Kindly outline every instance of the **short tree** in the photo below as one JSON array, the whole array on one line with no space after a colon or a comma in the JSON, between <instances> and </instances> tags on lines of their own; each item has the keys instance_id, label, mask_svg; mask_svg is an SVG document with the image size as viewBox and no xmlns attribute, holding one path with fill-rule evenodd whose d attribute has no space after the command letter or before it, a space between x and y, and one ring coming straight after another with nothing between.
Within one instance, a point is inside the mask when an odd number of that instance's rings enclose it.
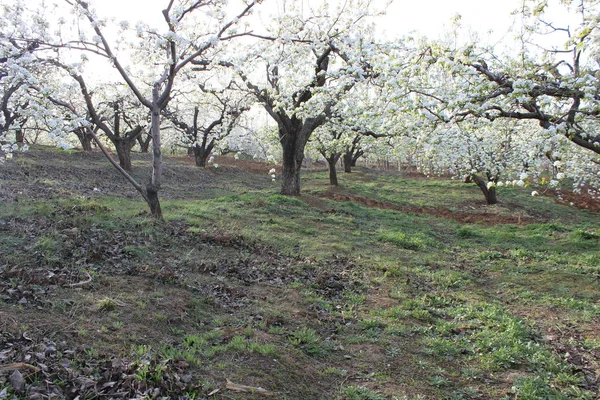
<instances>
[{"instance_id":1,"label":"short tree","mask_svg":"<svg viewBox=\"0 0 600 400\"><path fill-rule=\"evenodd\" d=\"M217 89L212 89L201 83L196 93L187 93L186 99L178 98L174 108L166 109L163 114L173 125L174 129L180 132L182 142L191 149L194 155L196 166L205 167L208 159L216 146L230 135L239 122L244 112L249 109L248 103L242 92L233 90L231 81L225 88Z\"/></svg>"}]
</instances>

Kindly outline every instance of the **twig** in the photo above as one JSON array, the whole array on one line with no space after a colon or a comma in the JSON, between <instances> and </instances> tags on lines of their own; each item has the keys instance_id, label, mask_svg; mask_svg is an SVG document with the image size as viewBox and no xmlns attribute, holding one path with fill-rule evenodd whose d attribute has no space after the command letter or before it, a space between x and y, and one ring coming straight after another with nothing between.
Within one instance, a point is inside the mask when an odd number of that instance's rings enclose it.
<instances>
[{"instance_id":1,"label":"twig","mask_svg":"<svg viewBox=\"0 0 600 400\"><path fill-rule=\"evenodd\" d=\"M75 287L82 286L92 281L92 276L86 271L84 271L88 277L86 280L71 284L67 285L67 286L71 287Z\"/></svg>"},{"instance_id":2,"label":"twig","mask_svg":"<svg viewBox=\"0 0 600 400\"><path fill-rule=\"evenodd\" d=\"M226 382L226 389L241 392L249 393L258 394L266 396L272 396L277 394L260 387L253 387L234 383L227 379Z\"/></svg>"},{"instance_id":3,"label":"twig","mask_svg":"<svg viewBox=\"0 0 600 400\"><path fill-rule=\"evenodd\" d=\"M14 370L27 369L32 370L36 373L40 371L40 368L37 367L30 364L22 363L12 363L14 364L0 365L0 372Z\"/></svg>"}]
</instances>

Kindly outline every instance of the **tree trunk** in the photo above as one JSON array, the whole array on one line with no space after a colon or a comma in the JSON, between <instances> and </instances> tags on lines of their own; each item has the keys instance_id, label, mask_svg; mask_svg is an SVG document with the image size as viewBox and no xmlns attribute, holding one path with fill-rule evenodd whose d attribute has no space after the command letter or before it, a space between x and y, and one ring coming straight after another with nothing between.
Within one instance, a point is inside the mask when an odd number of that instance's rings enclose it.
<instances>
[{"instance_id":1,"label":"tree trunk","mask_svg":"<svg viewBox=\"0 0 600 400\"><path fill-rule=\"evenodd\" d=\"M360 151L357 151L353 156L352 154L351 163L351 167L356 167L357 160L361 157L362 157L364 153L361 149Z\"/></svg>"},{"instance_id":2,"label":"tree trunk","mask_svg":"<svg viewBox=\"0 0 600 400\"><path fill-rule=\"evenodd\" d=\"M330 156L331 157L326 157L326 159L328 163L329 169L329 173L330 185L334 186L338 186L338 181L337 174L336 165L340 157L340 153L335 153Z\"/></svg>"},{"instance_id":3,"label":"tree trunk","mask_svg":"<svg viewBox=\"0 0 600 400\"><path fill-rule=\"evenodd\" d=\"M158 188L150 183L146 187L147 203L150 209L151 215L155 218L162 220L163 217L158 195Z\"/></svg>"},{"instance_id":4,"label":"tree trunk","mask_svg":"<svg viewBox=\"0 0 600 400\"><path fill-rule=\"evenodd\" d=\"M148 204L150 207L151 215L156 218L162 220L162 213L158 197L158 192L160 189L162 174L162 154L161 147L160 124L160 119L161 109L158 103L159 99L159 91L160 83L156 82L153 87L152 95L153 97L151 113L151 131L153 150L153 155L152 172L150 184L147 185L148 199Z\"/></svg>"},{"instance_id":5,"label":"tree trunk","mask_svg":"<svg viewBox=\"0 0 600 400\"><path fill-rule=\"evenodd\" d=\"M150 135L146 135L145 139L142 138L143 134L141 134L137 136L137 140L140 147L140 151L143 153L148 153L149 151L149 147L152 140L152 136Z\"/></svg>"},{"instance_id":6,"label":"tree trunk","mask_svg":"<svg viewBox=\"0 0 600 400\"><path fill-rule=\"evenodd\" d=\"M345 152L343 156L344 172L351 173L352 167L355 167L357 161L360 157L364 155L364 151L357 148L353 145L352 148L348 147Z\"/></svg>"},{"instance_id":7,"label":"tree trunk","mask_svg":"<svg viewBox=\"0 0 600 400\"><path fill-rule=\"evenodd\" d=\"M113 142L119 159L119 164L123 169L127 171L131 171L132 169L131 157L130 152L132 144L125 140L120 139Z\"/></svg>"},{"instance_id":8,"label":"tree trunk","mask_svg":"<svg viewBox=\"0 0 600 400\"><path fill-rule=\"evenodd\" d=\"M351 167L352 169L352 154L350 151L346 151L344 154L343 158L344 170L345 173L350 173L352 172Z\"/></svg>"},{"instance_id":9,"label":"tree trunk","mask_svg":"<svg viewBox=\"0 0 600 400\"><path fill-rule=\"evenodd\" d=\"M204 140L202 145L196 144L192 147L195 159L196 166L205 168L207 160L212 152L215 144L215 140L213 138L207 146Z\"/></svg>"},{"instance_id":10,"label":"tree trunk","mask_svg":"<svg viewBox=\"0 0 600 400\"><path fill-rule=\"evenodd\" d=\"M20 128L19 128L15 130L15 139L16 143L20 145L24 144L24 131Z\"/></svg>"},{"instance_id":11,"label":"tree trunk","mask_svg":"<svg viewBox=\"0 0 600 400\"><path fill-rule=\"evenodd\" d=\"M75 129L74 132L76 135L81 145L83 150L87 152L91 152L92 150L92 144L94 141L93 136L94 135L90 134L90 128L88 127L83 127Z\"/></svg>"},{"instance_id":12,"label":"tree trunk","mask_svg":"<svg viewBox=\"0 0 600 400\"><path fill-rule=\"evenodd\" d=\"M302 142L302 136L300 132L293 132L296 134L291 134L287 132L281 132L283 130L280 128L280 142L283 150L282 157L281 193L283 195L296 196L300 195L300 172L304 155L304 148L306 141Z\"/></svg>"},{"instance_id":13,"label":"tree trunk","mask_svg":"<svg viewBox=\"0 0 600 400\"><path fill-rule=\"evenodd\" d=\"M206 167L206 162L208 158L210 153L206 151L207 150L203 147L198 145L194 145L192 148L195 159L195 162L196 166L204 168Z\"/></svg>"},{"instance_id":14,"label":"tree trunk","mask_svg":"<svg viewBox=\"0 0 600 400\"><path fill-rule=\"evenodd\" d=\"M85 134L81 137L80 138L80 144L82 145L82 149L87 152L91 152L92 151L92 147L93 139L90 135Z\"/></svg>"},{"instance_id":15,"label":"tree trunk","mask_svg":"<svg viewBox=\"0 0 600 400\"><path fill-rule=\"evenodd\" d=\"M496 186L494 185L489 187L487 186L488 182L482 178L474 174L473 173L470 177L472 181L474 181L483 193L486 200L487 205L492 205L498 203L496 192Z\"/></svg>"}]
</instances>

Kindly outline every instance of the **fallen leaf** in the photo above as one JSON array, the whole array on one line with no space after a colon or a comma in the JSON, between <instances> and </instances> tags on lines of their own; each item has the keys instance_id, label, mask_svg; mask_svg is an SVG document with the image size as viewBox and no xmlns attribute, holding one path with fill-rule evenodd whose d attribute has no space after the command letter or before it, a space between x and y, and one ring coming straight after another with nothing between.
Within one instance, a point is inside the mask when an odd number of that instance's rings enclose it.
<instances>
[{"instance_id":1,"label":"fallen leaf","mask_svg":"<svg viewBox=\"0 0 600 400\"><path fill-rule=\"evenodd\" d=\"M25 388L25 380L23 376L18 369L13 372L9 378L10 382L12 383L13 387L16 392L23 392Z\"/></svg>"}]
</instances>

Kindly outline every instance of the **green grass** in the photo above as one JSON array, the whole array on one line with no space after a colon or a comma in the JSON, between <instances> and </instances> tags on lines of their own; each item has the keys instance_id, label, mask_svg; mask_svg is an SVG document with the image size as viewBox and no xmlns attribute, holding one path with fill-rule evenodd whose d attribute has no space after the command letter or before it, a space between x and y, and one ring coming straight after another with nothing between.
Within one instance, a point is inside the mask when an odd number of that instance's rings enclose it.
<instances>
[{"instance_id":1,"label":"green grass","mask_svg":"<svg viewBox=\"0 0 600 400\"><path fill-rule=\"evenodd\" d=\"M485 218L466 224L422 212L414 213L321 197L329 189L325 172L307 172L303 177L303 192L318 200L318 207L299 198L281 196L265 177L263 186L252 185L234 173L219 169L214 184L192 198L167 196L162 201L166 223L150 220L140 199L120 196L71 197L10 202L0 209L0 267L14 291L35 281L40 288L49 282L60 288L85 279L87 270L94 276L90 285L62 292L51 308L40 302L42 310L55 312L56 321L67 316L81 322L73 331L77 339L103 351L80 356L87 360L105 352L114 357L121 355L132 358L136 380L154 382L171 378L180 360L188 364L200 384L192 390L201 399L228 379L277 391L282 398L389 399L445 398L592 399L589 382L569 357L575 353L596 367L600 337L594 328L600 321L600 241L599 214L555 203L549 197L531 197L526 189L501 188L499 206L484 207L479 189L456 181L409 179L394 173L360 170L339 176L342 186L334 191L403 207L442 207L447 210L536 219L530 224L488 224ZM57 284L37 269L58 273L69 267L70 274ZM118 284L131 276L141 279L134 285ZM8 302L0 311L18 313ZM98 322L83 323L92 311ZM315 374L324 380L322 386L314 382ZM14 265L26 272L11 272Z\"/></svg>"}]
</instances>

